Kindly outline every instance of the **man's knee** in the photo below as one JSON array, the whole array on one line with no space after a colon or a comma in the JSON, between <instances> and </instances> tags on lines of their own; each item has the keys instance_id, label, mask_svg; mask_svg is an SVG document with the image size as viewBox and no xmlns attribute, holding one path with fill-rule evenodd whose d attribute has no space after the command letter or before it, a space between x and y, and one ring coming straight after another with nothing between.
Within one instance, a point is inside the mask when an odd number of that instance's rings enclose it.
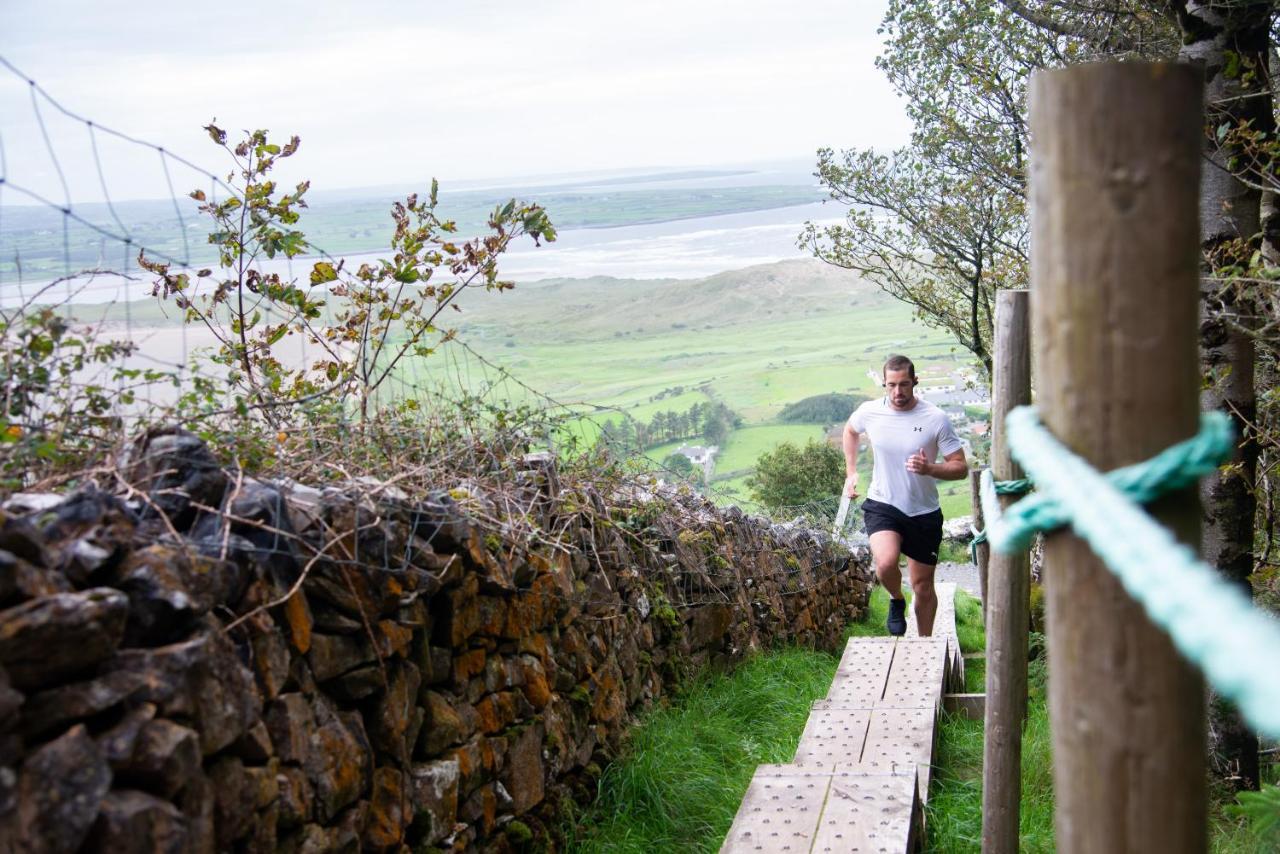
<instances>
[{"instance_id":1,"label":"man's knee","mask_svg":"<svg viewBox=\"0 0 1280 854\"><path fill-rule=\"evenodd\" d=\"M896 573L900 573L898 555L880 554L872 556L876 573L879 578L883 578L887 576L892 576Z\"/></svg>"},{"instance_id":2,"label":"man's knee","mask_svg":"<svg viewBox=\"0 0 1280 854\"><path fill-rule=\"evenodd\" d=\"M928 598L935 596L934 579L931 573L928 577L913 578L911 581L912 590L915 596Z\"/></svg>"}]
</instances>

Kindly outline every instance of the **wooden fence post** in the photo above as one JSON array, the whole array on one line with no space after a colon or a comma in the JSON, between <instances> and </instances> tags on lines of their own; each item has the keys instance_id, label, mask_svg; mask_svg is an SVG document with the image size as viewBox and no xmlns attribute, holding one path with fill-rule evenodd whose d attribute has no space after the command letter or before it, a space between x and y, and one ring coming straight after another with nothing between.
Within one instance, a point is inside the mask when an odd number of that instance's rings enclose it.
<instances>
[{"instance_id":1,"label":"wooden fence post","mask_svg":"<svg viewBox=\"0 0 1280 854\"><path fill-rule=\"evenodd\" d=\"M978 577L984 625L986 621L988 566L990 551L989 544L981 542L974 549L974 554ZM981 469L975 466L970 472L970 483L973 526L977 531L985 530L985 523L980 498L980 489Z\"/></svg>"},{"instance_id":2,"label":"wooden fence post","mask_svg":"<svg viewBox=\"0 0 1280 854\"><path fill-rule=\"evenodd\" d=\"M987 648L983 786L983 851L989 854L1015 854L1019 849L1022 725L1026 715L1029 588L1029 564L1027 551L1014 554L990 553L985 603ZM1011 458L1004 424L1005 416L1014 407L1031 403L1028 291L1001 290L997 294L994 333L994 355L991 424L991 472L996 481L1018 479L1024 474ZM1001 496L1001 507L1016 501L1019 496Z\"/></svg>"},{"instance_id":3,"label":"wooden fence post","mask_svg":"<svg viewBox=\"0 0 1280 854\"><path fill-rule=\"evenodd\" d=\"M1202 124L1202 85L1199 71L1187 65L1132 63L1079 66L1035 74L1030 92L1033 340L1036 348L1038 401L1045 424L1064 443L1101 471L1140 461L1195 433L1198 425L1197 298L1199 271L1198 198ZM1063 531L1047 537L1044 563L1053 737L1057 849L1062 852L1201 852L1206 850L1204 687L1201 680L1081 539ZM1192 488L1157 502L1152 514L1185 542L1198 545L1199 503Z\"/></svg>"}]
</instances>

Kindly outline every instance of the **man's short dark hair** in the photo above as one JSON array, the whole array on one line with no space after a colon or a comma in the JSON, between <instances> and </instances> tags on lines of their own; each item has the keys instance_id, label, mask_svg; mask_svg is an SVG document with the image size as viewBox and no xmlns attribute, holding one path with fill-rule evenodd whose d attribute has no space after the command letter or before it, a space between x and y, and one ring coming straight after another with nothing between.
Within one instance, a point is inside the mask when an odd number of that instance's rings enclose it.
<instances>
[{"instance_id":1,"label":"man's short dark hair","mask_svg":"<svg viewBox=\"0 0 1280 854\"><path fill-rule=\"evenodd\" d=\"M916 380L916 375L914 365L911 359L903 355L894 354L889 357L884 364L882 371L882 379L887 375L887 370L892 370L899 371L905 369L909 369L909 375L912 380Z\"/></svg>"}]
</instances>

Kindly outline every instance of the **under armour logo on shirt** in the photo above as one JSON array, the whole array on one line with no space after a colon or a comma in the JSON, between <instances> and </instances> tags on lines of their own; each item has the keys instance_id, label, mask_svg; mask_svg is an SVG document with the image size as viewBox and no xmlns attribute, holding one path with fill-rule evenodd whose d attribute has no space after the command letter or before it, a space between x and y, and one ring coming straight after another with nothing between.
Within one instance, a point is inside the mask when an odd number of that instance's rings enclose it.
<instances>
[{"instance_id":1,"label":"under armour logo on shirt","mask_svg":"<svg viewBox=\"0 0 1280 854\"><path fill-rule=\"evenodd\" d=\"M923 432L923 427L921 426L916 426L912 428L914 432Z\"/></svg>"}]
</instances>

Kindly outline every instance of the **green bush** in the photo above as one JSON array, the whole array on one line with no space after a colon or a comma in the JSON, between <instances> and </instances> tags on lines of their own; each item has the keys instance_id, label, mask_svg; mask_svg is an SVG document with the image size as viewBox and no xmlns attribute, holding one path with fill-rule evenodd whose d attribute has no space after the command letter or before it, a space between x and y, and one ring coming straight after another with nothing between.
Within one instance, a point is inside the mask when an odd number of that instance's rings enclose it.
<instances>
[{"instance_id":1,"label":"green bush","mask_svg":"<svg viewBox=\"0 0 1280 854\"><path fill-rule=\"evenodd\" d=\"M865 395L830 393L808 397L796 402L787 404L778 416L779 420L786 423L811 423L832 424L845 421L857 406L869 399Z\"/></svg>"},{"instance_id":2,"label":"green bush","mask_svg":"<svg viewBox=\"0 0 1280 854\"><path fill-rule=\"evenodd\" d=\"M845 463L843 453L826 442L811 439L802 447L786 441L758 458L756 472L747 482L754 499L772 512L788 507L795 507L817 501L835 501L845 480Z\"/></svg>"}]
</instances>

